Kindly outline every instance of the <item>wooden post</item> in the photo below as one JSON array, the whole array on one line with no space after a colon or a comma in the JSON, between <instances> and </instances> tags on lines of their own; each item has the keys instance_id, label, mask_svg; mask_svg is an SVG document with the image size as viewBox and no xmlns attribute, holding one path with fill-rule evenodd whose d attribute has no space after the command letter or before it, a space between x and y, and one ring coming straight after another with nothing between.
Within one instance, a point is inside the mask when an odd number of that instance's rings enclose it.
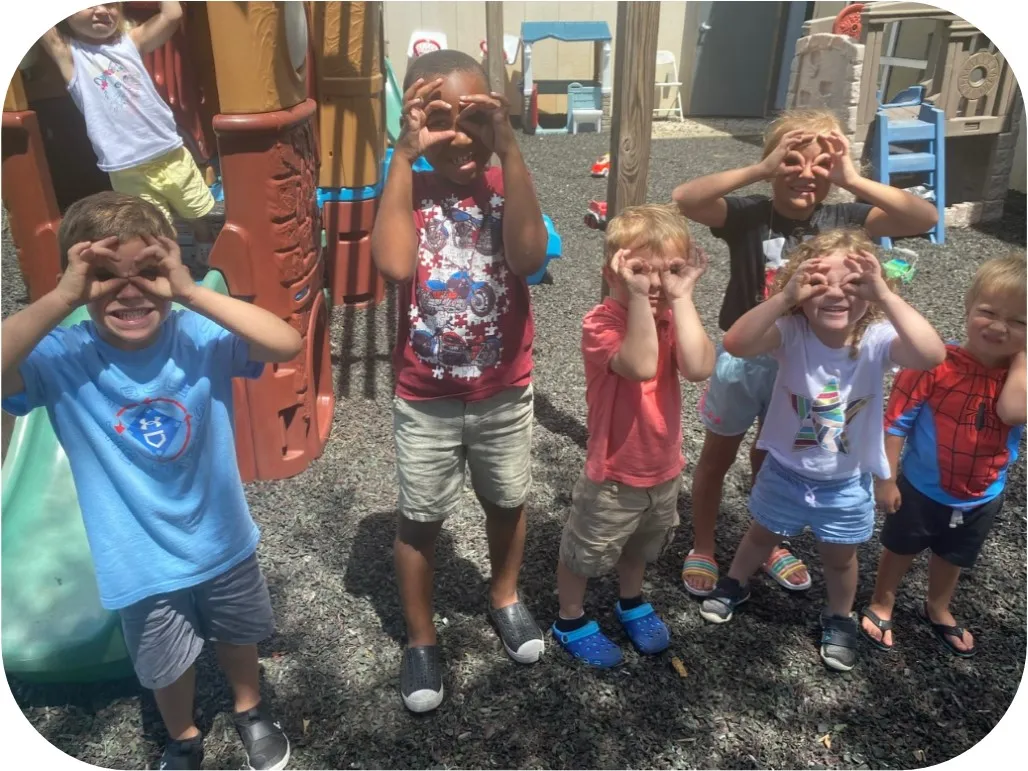
<instances>
[{"instance_id":1,"label":"wooden post","mask_svg":"<svg viewBox=\"0 0 1028 771\"><path fill-rule=\"evenodd\" d=\"M499 0L488 0L486 4L486 33L489 85L491 91L502 94L506 94L506 67L504 49L503 3Z\"/></svg>"},{"instance_id":2,"label":"wooden post","mask_svg":"<svg viewBox=\"0 0 1028 771\"><path fill-rule=\"evenodd\" d=\"M607 194L607 222L625 207L641 204L646 201L654 92L657 42L660 12L660 2L628 2L620 0L618 4L611 122L610 169ZM604 278L602 295L607 296L609 288Z\"/></svg>"}]
</instances>

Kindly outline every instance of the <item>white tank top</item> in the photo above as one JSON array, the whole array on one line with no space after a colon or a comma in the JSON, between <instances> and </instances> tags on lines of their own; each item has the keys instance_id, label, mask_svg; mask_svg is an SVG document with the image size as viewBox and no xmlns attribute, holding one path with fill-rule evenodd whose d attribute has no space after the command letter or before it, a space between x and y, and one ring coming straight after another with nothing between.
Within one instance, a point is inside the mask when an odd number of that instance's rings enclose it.
<instances>
[{"instance_id":1,"label":"white tank top","mask_svg":"<svg viewBox=\"0 0 1028 771\"><path fill-rule=\"evenodd\" d=\"M177 131L172 111L158 93L135 44L128 34L121 34L115 42L96 45L68 39L75 70L67 90L84 116L88 135L98 159L98 167L105 172L119 171L137 166L181 147L183 143Z\"/></svg>"}]
</instances>

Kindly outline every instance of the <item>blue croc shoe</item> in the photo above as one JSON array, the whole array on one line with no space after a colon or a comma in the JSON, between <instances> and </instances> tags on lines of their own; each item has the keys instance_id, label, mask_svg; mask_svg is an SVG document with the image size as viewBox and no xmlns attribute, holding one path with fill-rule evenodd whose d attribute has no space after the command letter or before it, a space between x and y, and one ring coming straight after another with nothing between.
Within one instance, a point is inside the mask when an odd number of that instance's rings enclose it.
<instances>
[{"instance_id":1,"label":"blue croc shoe","mask_svg":"<svg viewBox=\"0 0 1028 771\"><path fill-rule=\"evenodd\" d=\"M615 611L626 633L639 652L648 655L657 654L667 649L670 643L670 634L668 628L655 612L652 606L648 602L624 612L619 601L615 607Z\"/></svg>"},{"instance_id":2,"label":"blue croc shoe","mask_svg":"<svg viewBox=\"0 0 1028 771\"><path fill-rule=\"evenodd\" d=\"M571 632L561 632L554 623L550 630L557 642L575 658L585 662L592 666L600 668L613 668L622 663L622 654L620 649L608 638L604 635L595 621L589 621L586 625Z\"/></svg>"}]
</instances>

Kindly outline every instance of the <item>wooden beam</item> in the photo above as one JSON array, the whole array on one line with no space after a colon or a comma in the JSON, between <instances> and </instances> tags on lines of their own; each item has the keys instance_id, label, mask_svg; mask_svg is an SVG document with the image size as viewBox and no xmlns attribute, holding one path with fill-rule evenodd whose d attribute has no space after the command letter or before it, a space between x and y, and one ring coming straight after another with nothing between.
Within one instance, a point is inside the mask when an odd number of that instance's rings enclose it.
<instances>
[{"instance_id":1,"label":"wooden beam","mask_svg":"<svg viewBox=\"0 0 1028 771\"><path fill-rule=\"evenodd\" d=\"M610 167L607 195L607 221L627 207L646 202L655 80L656 56L660 9L660 2L626 2L622 0L618 2L611 124ZM609 289L604 278L602 294L606 296Z\"/></svg>"},{"instance_id":2,"label":"wooden beam","mask_svg":"<svg viewBox=\"0 0 1028 771\"><path fill-rule=\"evenodd\" d=\"M506 94L506 69L504 44L503 4L501 0L490 0L485 3L486 7L486 34L489 83L491 91L502 94Z\"/></svg>"}]
</instances>

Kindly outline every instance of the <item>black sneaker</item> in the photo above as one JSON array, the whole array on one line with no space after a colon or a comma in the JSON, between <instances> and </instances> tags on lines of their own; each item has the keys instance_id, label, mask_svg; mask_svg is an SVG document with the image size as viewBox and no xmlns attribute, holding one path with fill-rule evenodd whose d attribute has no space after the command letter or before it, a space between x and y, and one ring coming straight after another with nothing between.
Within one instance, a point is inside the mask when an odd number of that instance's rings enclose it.
<instances>
[{"instance_id":1,"label":"black sneaker","mask_svg":"<svg viewBox=\"0 0 1028 771\"><path fill-rule=\"evenodd\" d=\"M181 741L169 740L166 745L159 764L160 771L178 769L201 769L204 755L203 748L203 734L190 739Z\"/></svg>"},{"instance_id":2,"label":"black sneaker","mask_svg":"<svg viewBox=\"0 0 1028 771\"><path fill-rule=\"evenodd\" d=\"M842 617L830 614L825 609L821 616L822 633L820 653L822 659L829 668L838 671L849 671L853 669L857 660L858 632L858 623L853 615Z\"/></svg>"},{"instance_id":3,"label":"black sneaker","mask_svg":"<svg viewBox=\"0 0 1028 771\"><path fill-rule=\"evenodd\" d=\"M245 712L233 714L232 719L245 750L249 768L255 771L278 771L285 768L290 756L290 744L282 729L280 721L274 719L267 713L262 704Z\"/></svg>"},{"instance_id":4,"label":"black sneaker","mask_svg":"<svg viewBox=\"0 0 1028 771\"><path fill-rule=\"evenodd\" d=\"M411 711L417 713L429 712L435 709L441 704L444 694L438 645L428 646L407 647L403 652L400 681L401 695L405 706Z\"/></svg>"},{"instance_id":5,"label":"black sneaker","mask_svg":"<svg viewBox=\"0 0 1028 771\"><path fill-rule=\"evenodd\" d=\"M700 615L709 622L719 624L730 621L736 608L750 598L750 591L748 583L744 585L729 576L723 576L719 580L711 594L701 603Z\"/></svg>"},{"instance_id":6,"label":"black sneaker","mask_svg":"<svg viewBox=\"0 0 1028 771\"><path fill-rule=\"evenodd\" d=\"M529 664L537 662L544 650L544 637L542 631L534 620L527 608L519 601L499 609L490 608L490 617L496 628L507 654L518 663Z\"/></svg>"}]
</instances>

